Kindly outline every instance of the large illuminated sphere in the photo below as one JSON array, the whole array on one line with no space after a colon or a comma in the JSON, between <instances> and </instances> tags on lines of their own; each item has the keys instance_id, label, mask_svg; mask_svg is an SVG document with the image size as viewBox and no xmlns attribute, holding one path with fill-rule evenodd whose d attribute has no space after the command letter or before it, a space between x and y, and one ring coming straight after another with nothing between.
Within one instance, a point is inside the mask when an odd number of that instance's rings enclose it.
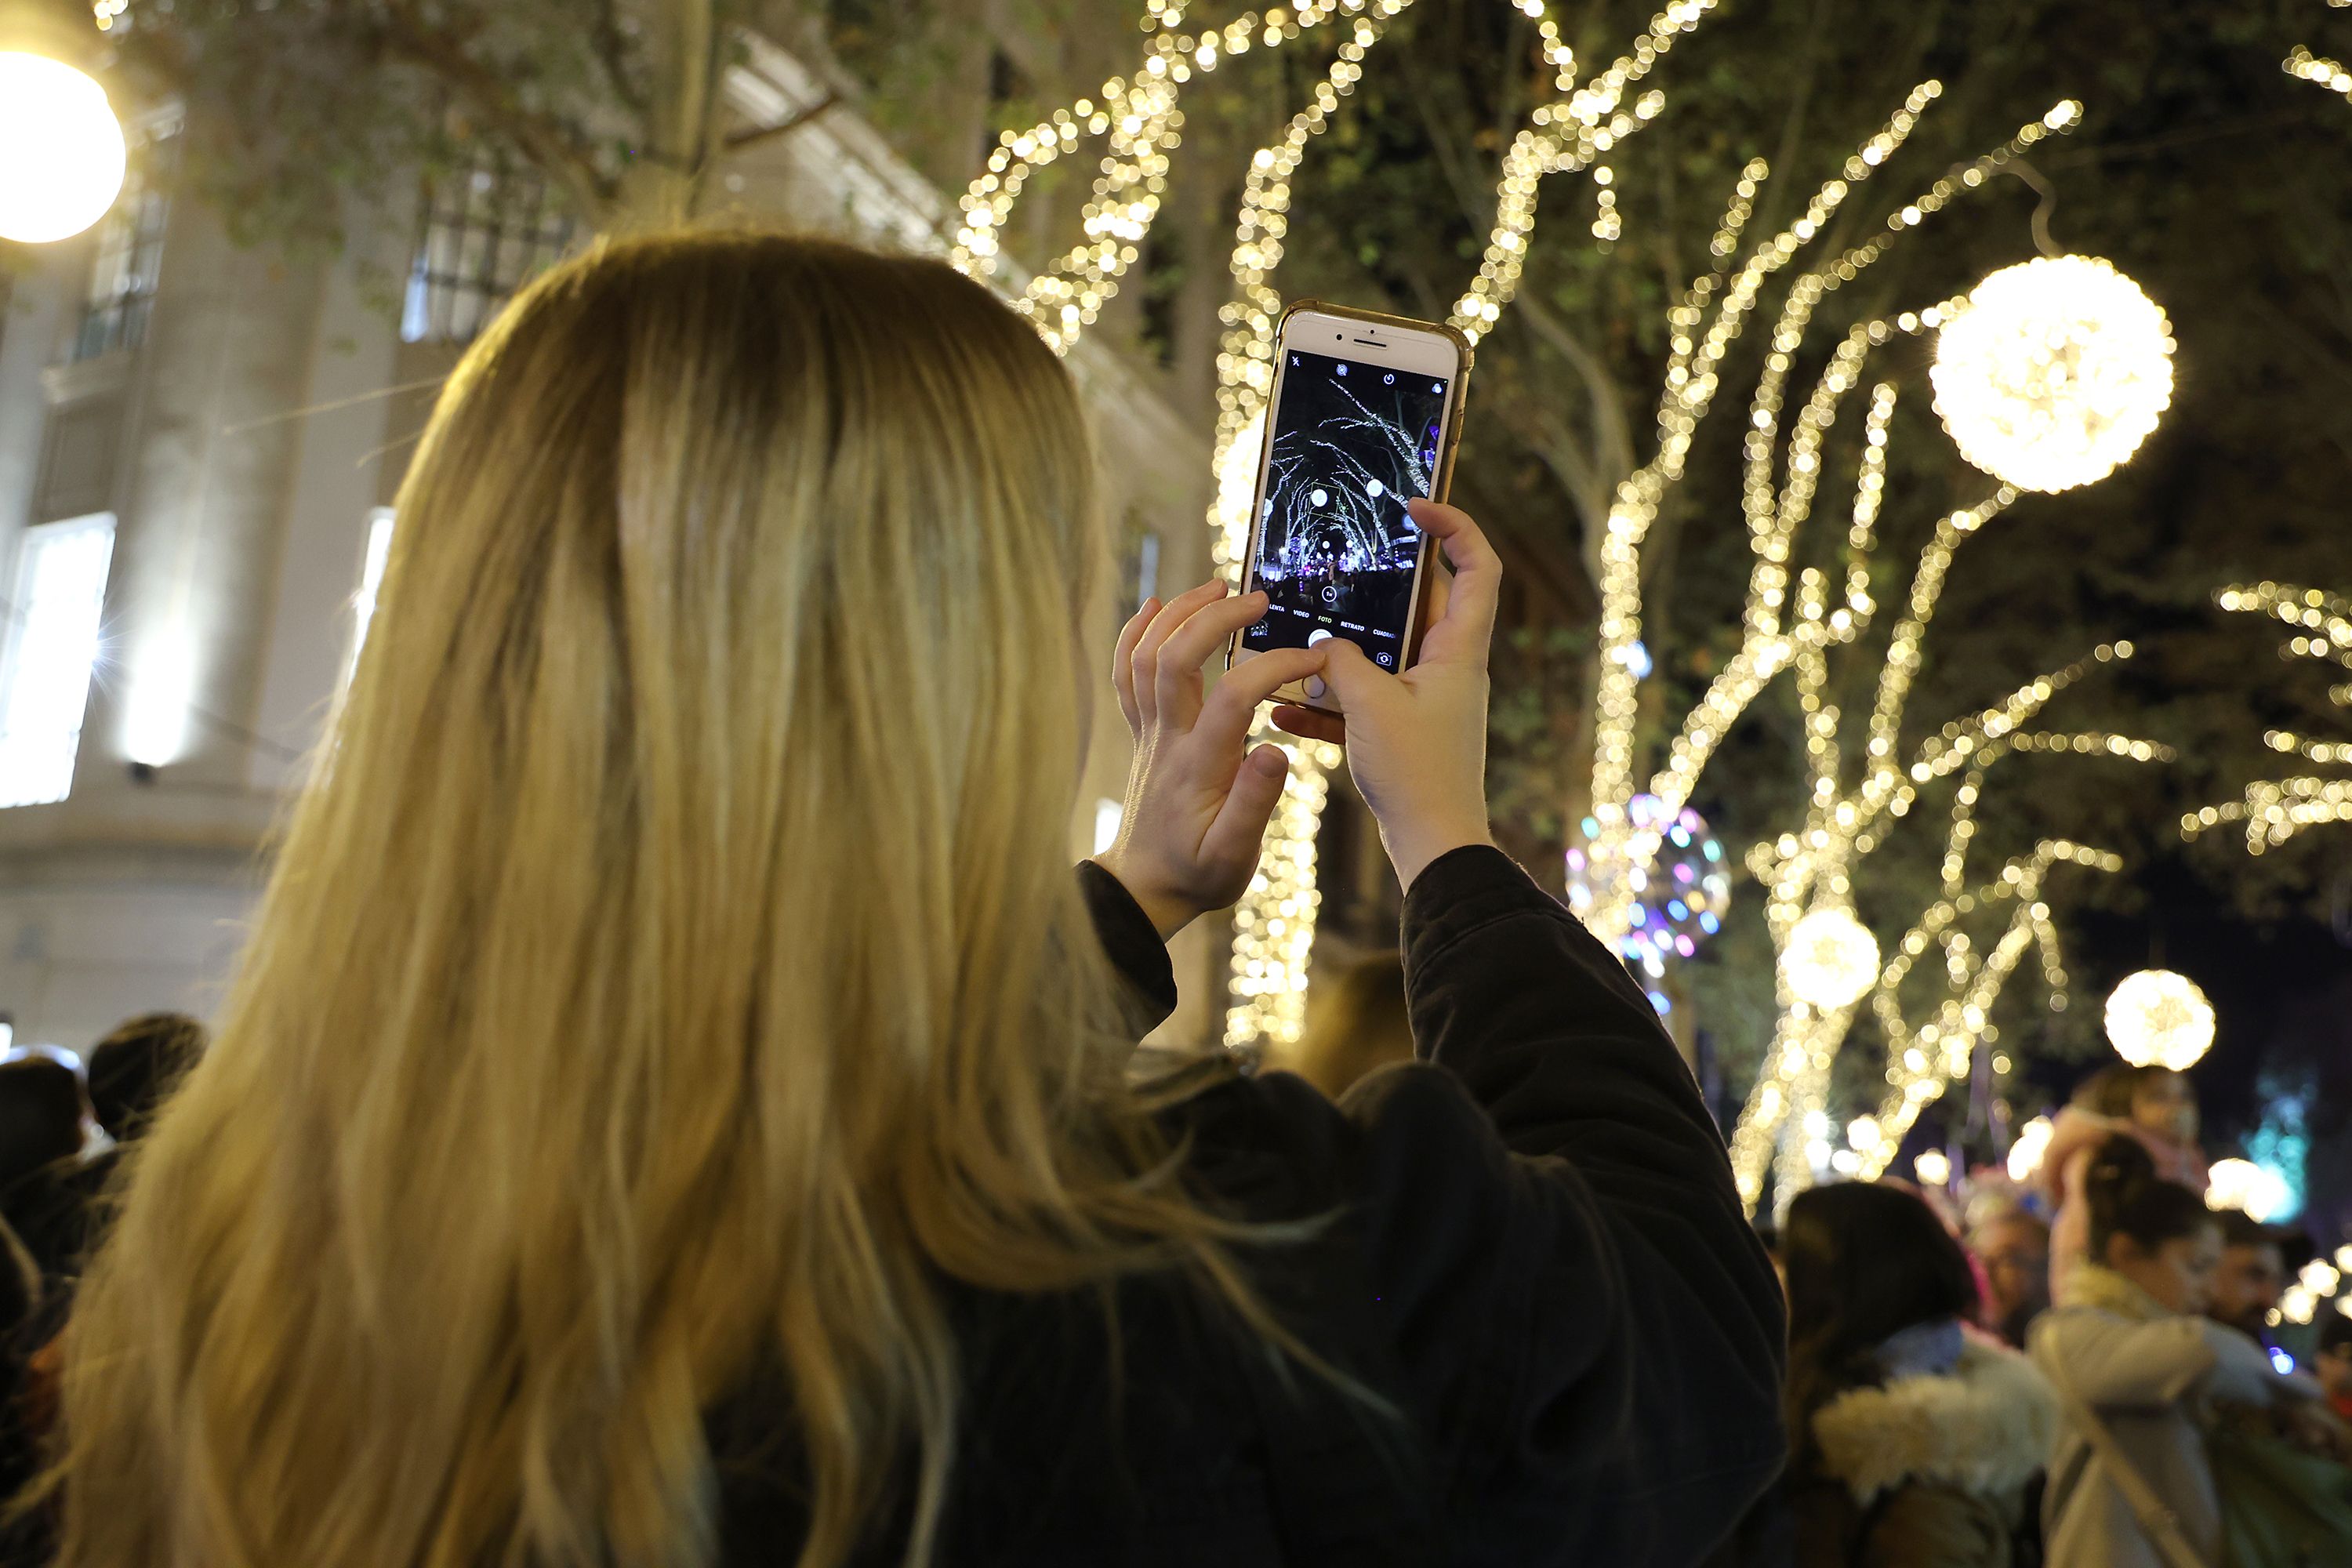
<instances>
[{"instance_id":1,"label":"large illuminated sphere","mask_svg":"<svg viewBox=\"0 0 2352 1568\"><path fill-rule=\"evenodd\" d=\"M126 144L121 128L101 87L83 71L41 55L0 50L0 237L28 244L53 242L75 236L97 222L111 205L121 186L126 170Z\"/></svg>"},{"instance_id":2,"label":"large illuminated sphere","mask_svg":"<svg viewBox=\"0 0 2352 1568\"><path fill-rule=\"evenodd\" d=\"M1979 284L1961 310L1941 328L1931 374L1936 409L1960 452L1971 464L2023 490L2057 491L2096 481L2127 460L2155 427L2171 398L2173 342L2166 313L2134 283L2102 258L2072 256L2032 260L1994 272Z\"/></svg>"},{"instance_id":3,"label":"large illuminated sphere","mask_svg":"<svg viewBox=\"0 0 2352 1568\"><path fill-rule=\"evenodd\" d=\"M1792 930L1780 967L1792 994L1819 1010L1829 1011L1853 1004L1871 990L1880 973L1880 952L1874 935L1847 910L1826 906L1804 916Z\"/></svg>"},{"instance_id":4,"label":"large illuminated sphere","mask_svg":"<svg viewBox=\"0 0 2352 1568\"><path fill-rule=\"evenodd\" d=\"M2147 970L2129 975L2111 992L2105 1007L2105 1032L2119 1055L2132 1066L2158 1066L2177 1071L2185 1070L2204 1056L2215 1035L2215 1013L2200 989L2189 979L2171 971Z\"/></svg>"}]
</instances>

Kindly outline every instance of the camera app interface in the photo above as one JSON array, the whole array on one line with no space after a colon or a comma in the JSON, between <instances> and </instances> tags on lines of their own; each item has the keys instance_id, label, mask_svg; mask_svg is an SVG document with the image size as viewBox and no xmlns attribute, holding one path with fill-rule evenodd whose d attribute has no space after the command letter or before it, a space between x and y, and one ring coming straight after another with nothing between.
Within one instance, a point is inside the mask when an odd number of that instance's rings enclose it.
<instances>
[{"instance_id":1,"label":"camera app interface","mask_svg":"<svg viewBox=\"0 0 2352 1568\"><path fill-rule=\"evenodd\" d=\"M1428 495L1435 473L1447 381L1429 374L1286 349L1285 377L1274 416L1255 583L1270 596L1267 616L1243 637L1251 651L1310 645L1332 635L1353 640L1382 668L1397 668L1402 657L1421 535L1404 510L1407 500Z\"/></svg>"}]
</instances>

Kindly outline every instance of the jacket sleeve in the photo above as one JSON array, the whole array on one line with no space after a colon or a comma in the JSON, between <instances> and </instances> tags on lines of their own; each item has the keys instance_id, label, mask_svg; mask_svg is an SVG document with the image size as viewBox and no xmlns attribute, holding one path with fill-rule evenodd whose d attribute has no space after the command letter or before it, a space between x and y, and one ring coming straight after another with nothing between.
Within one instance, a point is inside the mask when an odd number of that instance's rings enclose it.
<instances>
[{"instance_id":1,"label":"jacket sleeve","mask_svg":"<svg viewBox=\"0 0 2352 1568\"><path fill-rule=\"evenodd\" d=\"M2030 1334L2033 1359L2061 1389L2094 1407L2118 1409L2159 1407L2173 1405L2200 1385L2218 1366L2220 1336L2231 1332L2197 1318L2180 1316L2137 1322L2095 1309L2070 1308L2045 1313ZM2247 1341L2247 1351L2258 1358L2261 1352Z\"/></svg>"},{"instance_id":2,"label":"jacket sleeve","mask_svg":"<svg viewBox=\"0 0 2352 1568\"><path fill-rule=\"evenodd\" d=\"M1167 946L1143 910L1115 876L1092 860L1081 862L1077 868L1080 890L1102 948L1124 984L1128 1023L1139 1039L1175 1012L1179 994Z\"/></svg>"},{"instance_id":3,"label":"jacket sleeve","mask_svg":"<svg viewBox=\"0 0 2352 1568\"><path fill-rule=\"evenodd\" d=\"M1404 921L1406 985L1418 1051L1433 1065L1376 1073L1342 1102L1362 1131L1356 1195L1368 1217L1374 1287L1393 1316L1406 1364L1442 1443L1441 1495L1484 1499L1472 1529L1495 1532L1495 1562L1627 1564L1694 1563L1731 1527L1778 1470L1785 1451L1778 1399L1785 1334L1777 1279L1740 1207L1721 1138L1650 1005L1619 962L1498 850L1458 849L1427 867L1409 893Z\"/></svg>"}]
</instances>

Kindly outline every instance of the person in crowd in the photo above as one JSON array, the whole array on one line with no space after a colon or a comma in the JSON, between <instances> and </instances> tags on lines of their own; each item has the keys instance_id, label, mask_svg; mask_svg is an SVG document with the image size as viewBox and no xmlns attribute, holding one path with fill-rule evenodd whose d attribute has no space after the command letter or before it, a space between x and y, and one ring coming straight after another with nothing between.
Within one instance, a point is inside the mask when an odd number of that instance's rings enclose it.
<instances>
[{"instance_id":1,"label":"person in crowd","mask_svg":"<svg viewBox=\"0 0 2352 1568\"><path fill-rule=\"evenodd\" d=\"M2238 1209L2217 1211L2223 1243L2205 1310L2210 1319L2235 1329L2267 1348L2271 1342L2269 1326L2288 1281L2282 1237Z\"/></svg>"},{"instance_id":2,"label":"person in crowd","mask_svg":"<svg viewBox=\"0 0 2352 1568\"><path fill-rule=\"evenodd\" d=\"M2007 1204L1979 1220L1969 1235L1969 1247L1982 1268L1986 1285L1982 1325L2012 1347L2023 1348L2029 1325L2048 1307L2050 1228L2041 1218L2015 1204Z\"/></svg>"},{"instance_id":3,"label":"person in crowd","mask_svg":"<svg viewBox=\"0 0 2352 1568\"><path fill-rule=\"evenodd\" d=\"M2179 1545L2208 1563L2221 1562L2222 1512L2204 1435L2218 1402L2285 1413L2307 1409L2319 1392L2312 1380L2276 1372L2267 1353L2246 1336L2204 1317L2223 1247L2220 1223L2195 1190L2160 1176L2142 1138L2118 1133L2093 1150L2082 1187L2094 1257L2066 1276L2054 1307L2031 1332L2031 1352L2061 1395L2062 1421L2045 1503L2049 1568L2169 1568L2179 1555L2159 1538L2177 1534ZM2109 1441L2126 1475L2119 1475L2103 1452Z\"/></svg>"},{"instance_id":4,"label":"person in crowd","mask_svg":"<svg viewBox=\"0 0 2352 1568\"><path fill-rule=\"evenodd\" d=\"M2159 1176L2201 1194L2207 1185L2207 1163L2198 1142L2200 1114L2193 1089L2182 1074L2159 1067L2133 1067L2116 1062L2087 1077L2055 1119L2041 1170L2053 1215L2051 1241L2051 1293L2056 1300L2072 1268L2093 1256L2082 1181L2096 1149L2114 1134L2126 1132L2142 1143Z\"/></svg>"},{"instance_id":5,"label":"person in crowd","mask_svg":"<svg viewBox=\"0 0 2352 1568\"><path fill-rule=\"evenodd\" d=\"M158 1012L129 1019L95 1045L87 1059L89 1105L92 1117L111 1140L101 1150L51 1165L18 1213L21 1235L37 1262L47 1285L43 1317L53 1329L61 1321L84 1260L102 1236L108 1217L104 1198L107 1184L129 1146L140 1137L171 1087L202 1050L205 1037L202 1024L185 1015Z\"/></svg>"},{"instance_id":6,"label":"person in crowd","mask_svg":"<svg viewBox=\"0 0 2352 1568\"><path fill-rule=\"evenodd\" d=\"M138 1016L124 1021L94 1047L88 1059L89 1094L95 1119L118 1146L131 1144L144 1131L171 1091L201 1056L209 1038L202 1022L184 1014L166 1011Z\"/></svg>"},{"instance_id":7,"label":"person in crowd","mask_svg":"<svg viewBox=\"0 0 2352 1568\"><path fill-rule=\"evenodd\" d=\"M50 1271L47 1239L71 1204L60 1194L85 1139L86 1105L80 1080L74 1069L48 1055L26 1055L0 1066L0 1217L5 1217L15 1237L44 1275Z\"/></svg>"},{"instance_id":8,"label":"person in crowd","mask_svg":"<svg viewBox=\"0 0 2352 1568\"><path fill-rule=\"evenodd\" d=\"M37 1468L37 1426L26 1399L29 1365L52 1321L43 1262L25 1237L25 1226L53 1212L56 1176L79 1151L84 1138L84 1102L79 1080L72 1068L46 1055L25 1055L0 1065L0 1502L22 1490ZM0 1563L37 1562L37 1553L0 1506Z\"/></svg>"},{"instance_id":9,"label":"person in crowd","mask_svg":"<svg viewBox=\"0 0 2352 1568\"><path fill-rule=\"evenodd\" d=\"M2313 1369L2321 1384L2331 1413L2340 1420L2352 1424L2352 1320L2339 1312L2327 1312L2321 1324L2316 1358Z\"/></svg>"},{"instance_id":10,"label":"person in crowd","mask_svg":"<svg viewBox=\"0 0 2352 1568\"><path fill-rule=\"evenodd\" d=\"M1415 1059L1402 960L1392 952L1363 958L1318 981L1310 994L1308 1026L1297 1047L1272 1065L1292 1068L1335 1100L1378 1068Z\"/></svg>"},{"instance_id":11,"label":"person in crowd","mask_svg":"<svg viewBox=\"0 0 2352 1568\"><path fill-rule=\"evenodd\" d=\"M1118 842L1076 873L1062 858L1087 736L1087 637L1104 552L1084 417L1064 364L1002 300L944 265L777 236L711 234L614 242L553 269L510 302L449 378L407 474L373 630L283 841L218 1033L145 1142L67 1333L60 1464L51 1472L63 1563L1071 1563L1685 1564L1702 1555L1780 1465L1781 1303L1691 1077L1622 965L1490 843L1483 786L1486 665L1499 560L1460 510L1412 504L1454 574L1415 668L1391 676L1344 639L1251 658L1204 690L1204 666L1266 607L1214 582L1143 607L1117 637L1112 677L1136 758ZM1244 1076L1216 1049L1140 1081L1132 1040L1174 1005L1167 938L1247 889L1286 773L1282 749L1247 742L1261 702L1314 676L1347 717L1276 710L1292 731L1340 742L1402 883L1407 1001L1423 1058L1336 1105L1290 1073Z\"/></svg>"},{"instance_id":12,"label":"person in crowd","mask_svg":"<svg viewBox=\"0 0 2352 1568\"><path fill-rule=\"evenodd\" d=\"M1969 1334L1963 1324L1979 1305L1975 1276L1965 1251L1920 1197L1890 1184L1847 1183L1811 1188L1792 1200L1783 1231L1790 1330L1790 1367L1787 1395L1792 1454L1789 1478L1800 1568L2012 1568L2040 1534L2028 1495L2047 1459L2055 1429L2054 1401L2042 1378L2023 1355Z\"/></svg>"}]
</instances>

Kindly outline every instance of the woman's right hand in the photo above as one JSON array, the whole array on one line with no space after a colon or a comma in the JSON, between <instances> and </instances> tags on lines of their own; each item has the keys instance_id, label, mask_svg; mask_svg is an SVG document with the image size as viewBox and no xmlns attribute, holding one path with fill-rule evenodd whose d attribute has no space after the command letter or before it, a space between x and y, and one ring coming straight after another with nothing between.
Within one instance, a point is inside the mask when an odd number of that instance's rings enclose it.
<instances>
[{"instance_id":1,"label":"woman's right hand","mask_svg":"<svg viewBox=\"0 0 2352 1568\"><path fill-rule=\"evenodd\" d=\"M1489 652L1501 570L1498 557L1471 518L1456 508L1415 499L1407 507L1419 529L1439 541L1454 573L1451 584L1436 585L1442 609L1423 640L1418 661L1401 676L1381 669L1347 638L1327 640L1324 677L1344 720L1300 708L1277 708L1273 721L1289 733L1345 744L1350 775L1374 816L1401 884L1408 889L1424 867L1454 847L1492 843L1484 780Z\"/></svg>"}]
</instances>

